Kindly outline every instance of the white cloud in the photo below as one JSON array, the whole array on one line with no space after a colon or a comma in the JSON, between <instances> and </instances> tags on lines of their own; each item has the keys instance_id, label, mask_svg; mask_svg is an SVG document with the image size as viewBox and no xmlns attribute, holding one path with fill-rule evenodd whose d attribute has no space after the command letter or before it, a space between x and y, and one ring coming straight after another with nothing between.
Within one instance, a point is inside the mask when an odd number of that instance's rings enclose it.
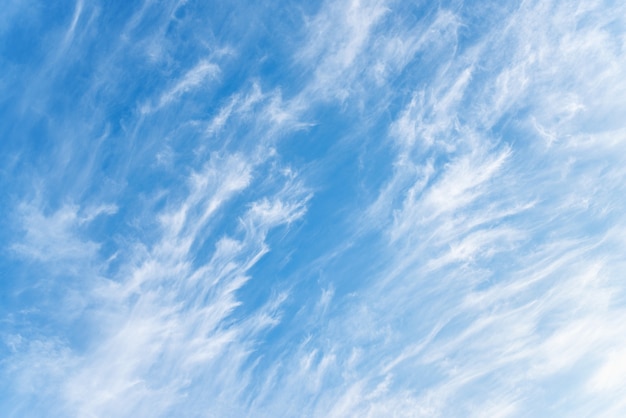
<instances>
[{"instance_id":1,"label":"white cloud","mask_svg":"<svg viewBox=\"0 0 626 418\"><path fill-rule=\"evenodd\" d=\"M24 229L24 238L11 246L12 250L25 257L45 262L80 260L95 256L99 248L99 244L82 237L80 233L80 227L90 222L97 216L101 214L115 214L115 206L105 205L98 208L88 209L82 212L77 205L64 205L52 213L48 214L44 213L35 202L23 203L19 208L19 217Z\"/></svg>"},{"instance_id":2,"label":"white cloud","mask_svg":"<svg viewBox=\"0 0 626 418\"><path fill-rule=\"evenodd\" d=\"M307 29L309 36L305 47L298 52L298 60L304 61L309 68L315 67L314 80L307 88L315 95L321 94L323 96L329 95L339 98L345 97L349 92L344 90L346 86L344 73L350 70L361 53L367 48L373 28L381 19L387 10L383 1L365 1L356 0L343 2L328 2L320 13L307 24Z\"/></svg>"},{"instance_id":3,"label":"white cloud","mask_svg":"<svg viewBox=\"0 0 626 418\"><path fill-rule=\"evenodd\" d=\"M5 338L13 353L3 363L21 391L54 400L52 414L90 416L126 416L193 415L200 411L223 416L508 416L552 412L560 416L579 410L618 416L623 412L624 318L622 282L624 143L623 113L624 73L624 6L590 2L527 1L513 9L494 7L508 16L476 24L466 6L452 11L439 6L422 20L399 15L400 2L352 1L326 3L304 28L306 44L296 46L295 65L307 69L290 91L263 80L250 81L193 124L201 127L202 137L169 142L171 130L155 128L153 142L164 141L166 150L188 147L191 163L178 171L173 157L163 157L175 177L149 179L171 188L146 198L149 232L134 228L118 243L119 265L107 280L99 277L107 263L96 256L102 246L85 231L99 219L126 211L124 204L66 205L48 213L39 203L24 203L18 210L23 236L10 248L22 257L67 268L94 263L88 282L77 301L83 322L66 320L86 338L80 345L56 336L15 334ZM363 166L379 164L375 183L361 182L371 198L369 207L360 207L367 198L332 208L359 225L351 236L338 224L328 229L345 241L322 249L320 257L307 263L309 248L297 248L304 263L278 286L258 261L281 241L271 239L270 230L292 227L316 202L296 174L301 167L286 168L279 139L312 126L303 121L330 101L359 124L351 134L368 133L364 148L385 141L391 165L369 150L359 153ZM211 57L200 61L157 93L127 130L134 144L142 142L140 126L158 110L192 97L220 74L221 63ZM147 2L127 26L128 37L152 6ZM265 292L261 302L246 305L245 290ZM159 122L189 122L188 115L179 115ZM166 25L159 19L157 44ZM263 333L278 329L269 339Z\"/></svg>"},{"instance_id":4,"label":"white cloud","mask_svg":"<svg viewBox=\"0 0 626 418\"><path fill-rule=\"evenodd\" d=\"M463 51L436 65L434 84L416 90L388 132L397 145L394 172L367 213L370 228L388 233L392 240L374 243L368 250L386 257L374 279L344 302L349 306L335 312L330 325L307 342L308 351L294 353L282 373L289 394L268 395L271 406L294 398L315 416L344 415L453 416L519 416L527 411L546 411L537 391L544 391L559 399L565 392L579 397L575 404L594 411L604 410L585 394L585 377L573 376L579 386L560 388L550 381L576 372L602 358L587 388L601 389L595 385L611 363L619 366L615 323L623 319L623 312L611 303L619 291L614 261L619 243L606 244L606 212L568 203L580 196L600 207L615 201L603 192L623 189L612 180L622 172L616 150L624 148L603 132L613 126L594 125L586 138L596 138L588 153L572 149L572 142L558 146L558 138L581 131L579 121L602 112L603 107L586 91L594 85L625 85L618 69L622 54L602 56L603 68L614 68L611 72L596 71L596 62L585 62L562 43L573 42L587 52L612 44L611 37L598 36L604 29L598 3L587 10L557 2L541 3L527 2L484 37L477 47ZM319 360L331 355L338 369L325 371L325 389L315 399L302 394L310 389L297 384L305 371L312 382L320 381L320 368L296 366L309 353ZM551 137L551 148L533 146L546 133ZM573 412L577 406L558 405L559 411ZM613 415L619 416L620 406L612 397ZM606 390L619 389L608 376ZM458 49L457 39L450 37L447 46ZM499 128L508 119L515 129ZM599 221L595 226L583 226L592 218ZM358 51L368 51L370 45L364 42ZM601 171L593 168L604 157ZM485 387L488 393L479 393L475 387ZM541 133L528 127L541 125ZM350 356L359 351L358 361Z\"/></svg>"},{"instance_id":5,"label":"white cloud","mask_svg":"<svg viewBox=\"0 0 626 418\"><path fill-rule=\"evenodd\" d=\"M623 393L626 388L623 381L623 377L626 372L626 350L621 349L607 351L605 362L602 365L595 373L592 378L588 383L589 390L593 392L615 391L618 390Z\"/></svg>"},{"instance_id":6,"label":"white cloud","mask_svg":"<svg viewBox=\"0 0 626 418\"><path fill-rule=\"evenodd\" d=\"M135 411L155 416L165 414L168 408L183 401L189 379L205 380L203 376L226 362L231 364L230 372L223 376L216 376L207 390L215 395L220 391L234 397L246 386L239 376L239 390L227 380L235 379L251 350L255 335L277 324L278 309L286 298L284 294L252 314L250 318L240 323L233 323L228 319L240 304L235 294L250 278L247 272L267 250L265 236L270 228L291 223L303 215L305 201L298 185L289 186L276 195L272 203L265 199L252 204L241 220L241 231L232 237L225 237L216 242L214 255L205 263L193 268L188 242L197 238L197 232L214 212L215 201L223 202L222 189L235 190L229 184L246 185L238 180L242 173L233 159L212 161L222 167L212 175L192 175L191 194L178 206L188 208L187 213L173 230L170 221L163 223L163 238L139 265L133 267L128 278L121 278L120 286L107 291L100 316L105 322L98 325L106 332L94 342L95 349L84 354L63 387L61 393L70 409L80 415L124 414Z\"/></svg>"},{"instance_id":7,"label":"white cloud","mask_svg":"<svg viewBox=\"0 0 626 418\"><path fill-rule=\"evenodd\" d=\"M155 104L144 104L141 108L141 114L149 114L169 105L171 103L177 100L183 95L199 87L211 79L215 79L220 73L220 69L218 65L206 59L204 59L189 70L178 80L174 83L172 87L162 93Z\"/></svg>"}]
</instances>

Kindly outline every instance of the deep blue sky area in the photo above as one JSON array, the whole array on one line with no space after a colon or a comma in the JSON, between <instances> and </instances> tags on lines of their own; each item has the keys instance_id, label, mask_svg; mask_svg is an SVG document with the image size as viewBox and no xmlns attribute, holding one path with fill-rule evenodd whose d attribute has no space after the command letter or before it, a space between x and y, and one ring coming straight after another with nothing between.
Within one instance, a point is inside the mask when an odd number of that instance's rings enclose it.
<instances>
[{"instance_id":1,"label":"deep blue sky area","mask_svg":"<svg viewBox=\"0 0 626 418\"><path fill-rule=\"evenodd\" d=\"M0 12L0 398L1 417L622 417L626 415L626 123L626 6L616 1L451 1L429 2L382 0L244 2L184 1L133 2L8 0Z\"/></svg>"}]
</instances>

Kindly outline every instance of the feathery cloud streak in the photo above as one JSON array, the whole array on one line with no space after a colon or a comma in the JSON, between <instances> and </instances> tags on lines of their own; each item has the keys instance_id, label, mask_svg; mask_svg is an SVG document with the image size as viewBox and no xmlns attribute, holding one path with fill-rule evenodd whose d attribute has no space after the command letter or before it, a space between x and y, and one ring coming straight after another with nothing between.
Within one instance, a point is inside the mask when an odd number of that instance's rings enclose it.
<instances>
[{"instance_id":1,"label":"feathery cloud streak","mask_svg":"<svg viewBox=\"0 0 626 418\"><path fill-rule=\"evenodd\" d=\"M115 8L81 2L51 11L13 4L7 9L42 34L37 43L6 19L0 32L5 39L21 39L29 58L6 46L0 57L16 83L2 83L3 96L20 106L3 106L3 212L5 220L2 266L5 272L2 341L3 407L12 417L44 413L54 416L544 416L565 415L622 416L626 389L618 377L624 366L624 214L625 64L624 7L611 2L528 1L504 6L495 3L445 2L435 6L389 1L346 1L307 6L288 1L273 10L257 5L230 7L177 1ZM248 23L246 6L258 16Z\"/></svg>"}]
</instances>

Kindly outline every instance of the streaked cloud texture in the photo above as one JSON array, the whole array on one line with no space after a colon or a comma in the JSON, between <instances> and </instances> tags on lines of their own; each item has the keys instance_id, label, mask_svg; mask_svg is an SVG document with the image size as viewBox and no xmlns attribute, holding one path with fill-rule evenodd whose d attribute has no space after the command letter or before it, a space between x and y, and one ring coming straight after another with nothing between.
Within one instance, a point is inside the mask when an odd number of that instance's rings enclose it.
<instances>
[{"instance_id":1,"label":"streaked cloud texture","mask_svg":"<svg viewBox=\"0 0 626 418\"><path fill-rule=\"evenodd\" d=\"M161 1L129 2L8 0L0 14L0 180L3 192L0 201L0 412L9 417L624 417L626 412L626 5L619 1L413 1L244 2Z\"/></svg>"}]
</instances>

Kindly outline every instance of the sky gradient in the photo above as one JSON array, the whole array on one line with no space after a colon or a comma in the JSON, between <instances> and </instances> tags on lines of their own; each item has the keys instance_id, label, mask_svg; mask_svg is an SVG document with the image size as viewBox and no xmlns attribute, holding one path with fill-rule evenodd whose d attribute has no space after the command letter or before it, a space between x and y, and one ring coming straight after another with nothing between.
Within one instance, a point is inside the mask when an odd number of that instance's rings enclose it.
<instances>
[{"instance_id":1,"label":"sky gradient","mask_svg":"<svg viewBox=\"0 0 626 418\"><path fill-rule=\"evenodd\" d=\"M5 0L0 16L0 416L20 417L625 417L626 409L626 3L616 0L445 1L342 0L332 1L78 1Z\"/></svg>"}]
</instances>

